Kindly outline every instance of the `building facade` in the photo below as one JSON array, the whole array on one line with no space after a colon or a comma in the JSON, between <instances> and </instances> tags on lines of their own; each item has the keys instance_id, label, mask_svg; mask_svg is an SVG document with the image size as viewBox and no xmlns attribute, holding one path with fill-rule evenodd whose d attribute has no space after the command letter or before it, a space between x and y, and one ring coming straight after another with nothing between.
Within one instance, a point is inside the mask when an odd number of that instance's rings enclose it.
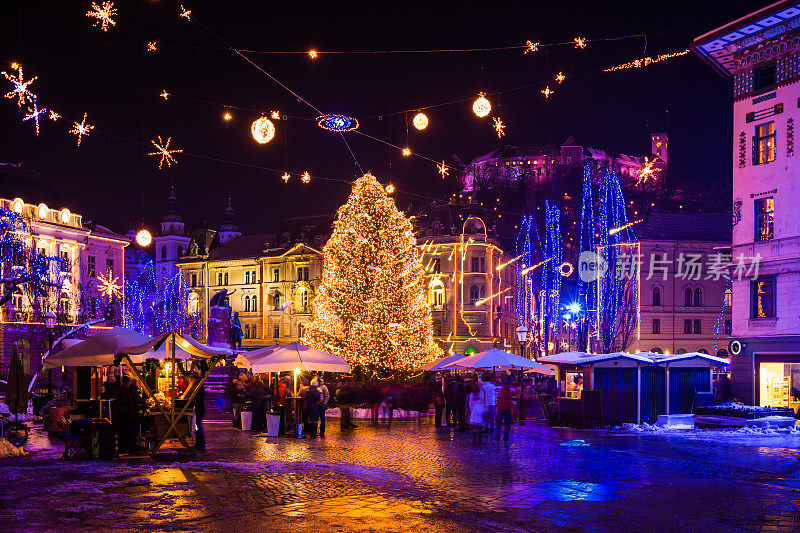
<instances>
[{"instance_id":1,"label":"building facade","mask_svg":"<svg viewBox=\"0 0 800 533\"><path fill-rule=\"evenodd\" d=\"M750 262L745 276L735 276L733 281L732 368L733 395L747 403L799 408L791 390L800 390L800 306L796 295L800 290L800 217L798 184L800 165L794 146L795 123L800 118L800 5L796 2L778 2L698 37L694 42L693 50L721 75L733 79L733 232L732 255L734 264L740 259Z\"/></svg>"},{"instance_id":2,"label":"building facade","mask_svg":"<svg viewBox=\"0 0 800 533\"><path fill-rule=\"evenodd\" d=\"M728 339L731 329L731 285L724 273L712 269L714 265L729 262L731 223L729 214L651 212L638 228L641 262L639 271L640 301L640 321L637 340L632 346L632 351L678 354L696 352L728 357Z\"/></svg>"}]
</instances>

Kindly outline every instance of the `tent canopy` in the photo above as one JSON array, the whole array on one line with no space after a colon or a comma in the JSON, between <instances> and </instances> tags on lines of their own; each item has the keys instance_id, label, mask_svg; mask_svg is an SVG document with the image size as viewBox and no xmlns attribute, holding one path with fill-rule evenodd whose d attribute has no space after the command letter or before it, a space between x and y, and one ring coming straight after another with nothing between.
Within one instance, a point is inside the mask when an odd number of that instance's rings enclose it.
<instances>
[{"instance_id":1,"label":"tent canopy","mask_svg":"<svg viewBox=\"0 0 800 533\"><path fill-rule=\"evenodd\" d=\"M244 354L240 360L245 366L249 366L253 373L279 372L299 370L310 371L349 372L352 368L343 358L294 342L285 346L281 346L270 350L264 349ZM254 353L258 359L250 359Z\"/></svg>"},{"instance_id":2,"label":"tent canopy","mask_svg":"<svg viewBox=\"0 0 800 533\"><path fill-rule=\"evenodd\" d=\"M187 359L193 356L195 357L208 359L215 356L229 356L233 353L230 349L205 346L189 335L171 331L139 344L122 346L115 355L127 354L133 362L140 362L149 357L160 359L172 357L172 345L174 342L176 358Z\"/></svg>"},{"instance_id":3,"label":"tent canopy","mask_svg":"<svg viewBox=\"0 0 800 533\"><path fill-rule=\"evenodd\" d=\"M493 348L468 357L462 358L446 365L442 369L453 369L476 368L484 369L499 368L521 368L532 369L530 368L549 369L546 366L515 354Z\"/></svg>"},{"instance_id":4,"label":"tent canopy","mask_svg":"<svg viewBox=\"0 0 800 533\"><path fill-rule=\"evenodd\" d=\"M419 368L419 370L426 371L438 371L444 366L448 364L463 358L463 356L459 354L451 354L431 362Z\"/></svg>"},{"instance_id":5,"label":"tent canopy","mask_svg":"<svg viewBox=\"0 0 800 533\"><path fill-rule=\"evenodd\" d=\"M138 332L120 327L115 327L108 330L104 330L97 334L82 341L78 341L74 339L66 339L62 342L66 348L49 356L43 360L43 368L53 368L61 366L91 366L95 367L112 365L116 355L122 347L141 344L148 341L149 337Z\"/></svg>"}]
</instances>

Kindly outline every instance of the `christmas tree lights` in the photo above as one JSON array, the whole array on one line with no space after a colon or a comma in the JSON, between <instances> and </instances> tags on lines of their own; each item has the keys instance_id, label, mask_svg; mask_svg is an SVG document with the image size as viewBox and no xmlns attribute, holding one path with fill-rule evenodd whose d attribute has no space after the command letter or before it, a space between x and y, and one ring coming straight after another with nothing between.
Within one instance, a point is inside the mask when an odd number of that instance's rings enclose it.
<instances>
[{"instance_id":1,"label":"christmas tree lights","mask_svg":"<svg viewBox=\"0 0 800 533\"><path fill-rule=\"evenodd\" d=\"M433 359L440 353L434 341L431 312L425 293L425 276L412 226L408 218L397 209L394 202L373 175L366 174L354 182L351 194L346 204L339 209L333 232L323 251L324 261L322 282L313 301L312 320L304 341L314 347L341 356L352 364L387 370L412 370Z\"/></svg>"}]
</instances>

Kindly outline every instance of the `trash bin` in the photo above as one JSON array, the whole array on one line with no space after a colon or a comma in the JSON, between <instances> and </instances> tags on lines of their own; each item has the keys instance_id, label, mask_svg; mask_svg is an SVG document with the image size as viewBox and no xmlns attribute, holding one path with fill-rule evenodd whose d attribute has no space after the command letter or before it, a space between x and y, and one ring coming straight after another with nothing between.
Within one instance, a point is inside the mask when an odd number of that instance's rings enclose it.
<instances>
[{"instance_id":1,"label":"trash bin","mask_svg":"<svg viewBox=\"0 0 800 533\"><path fill-rule=\"evenodd\" d=\"M253 411L247 411L243 410L241 413L241 429L245 431L250 431L252 424L252 417Z\"/></svg>"},{"instance_id":2,"label":"trash bin","mask_svg":"<svg viewBox=\"0 0 800 533\"><path fill-rule=\"evenodd\" d=\"M278 413L269 412L267 415L268 436L272 437L279 435L281 415Z\"/></svg>"}]
</instances>

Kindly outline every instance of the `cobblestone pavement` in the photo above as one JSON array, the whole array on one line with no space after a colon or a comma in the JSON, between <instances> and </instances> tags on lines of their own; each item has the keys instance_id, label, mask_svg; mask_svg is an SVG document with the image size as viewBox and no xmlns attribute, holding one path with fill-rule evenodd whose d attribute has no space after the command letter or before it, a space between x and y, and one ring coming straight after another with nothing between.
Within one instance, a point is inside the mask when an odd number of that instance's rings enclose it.
<instances>
[{"instance_id":1,"label":"cobblestone pavement","mask_svg":"<svg viewBox=\"0 0 800 533\"><path fill-rule=\"evenodd\" d=\"M721 436L706 432L691 437L551 429L532 422L514 428L511 444L488 440L475 447L470 435L432 427L429 422L396 422L391 426L362 424L359 429L342 435L334 418L324 439L269 438L231 428L229 422L215 421L207 424L209 453L175 460L128 459L111 462L61 461L59 445L26 458L0 461L0 530L88 530L118 528L124 530L239 530L400 531L793 531L800 531L800 436ZM584 438L590 446L564 446L565 441ZM42 433L33 439L41 447Z\"/></svg>"}]
</instances>

